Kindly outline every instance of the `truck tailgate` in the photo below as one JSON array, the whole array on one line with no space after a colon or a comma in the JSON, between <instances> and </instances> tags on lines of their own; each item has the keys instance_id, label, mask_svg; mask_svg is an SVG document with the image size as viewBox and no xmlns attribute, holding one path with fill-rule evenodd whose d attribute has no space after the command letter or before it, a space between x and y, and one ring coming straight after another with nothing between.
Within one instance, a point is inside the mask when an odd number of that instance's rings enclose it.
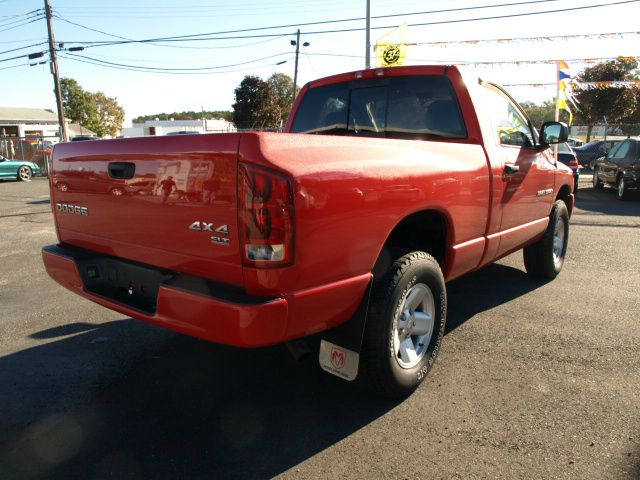
<instances>
[{"instance_id":1,"label":"truck tailgate","mask_svg":"<svg viewBox=\"0 0 640 480\"><path fill-rule=\"evenodd\" d=\"M207 134L89 141L58 144L54 150L50 175L52 205L61 244L71 245L177 272L204 277L237 285L242 285L242 269L239 251L237 220L237 160L240 134Z\"/></svg>"}]
</instances>

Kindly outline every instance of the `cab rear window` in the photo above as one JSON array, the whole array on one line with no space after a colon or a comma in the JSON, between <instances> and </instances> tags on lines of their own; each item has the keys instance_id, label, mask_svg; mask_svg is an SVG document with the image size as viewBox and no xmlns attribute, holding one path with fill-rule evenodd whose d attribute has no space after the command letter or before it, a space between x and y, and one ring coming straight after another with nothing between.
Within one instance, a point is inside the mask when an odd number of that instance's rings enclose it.
<instances>
[{"instance_id":1,"label":"cab rear window","mask_svg":"<svg viewBox=\"0 0 640 480\"><path fill-rule=\"evenodd\" d=\"M455 139L466 138L467 134L459 104L452 86L448 78L443 76L411 76L357 81L309 89L303 98L293 123L292 132L303 133L417 139L435 139L440 138Z\"/></svg>"}]
</instances>

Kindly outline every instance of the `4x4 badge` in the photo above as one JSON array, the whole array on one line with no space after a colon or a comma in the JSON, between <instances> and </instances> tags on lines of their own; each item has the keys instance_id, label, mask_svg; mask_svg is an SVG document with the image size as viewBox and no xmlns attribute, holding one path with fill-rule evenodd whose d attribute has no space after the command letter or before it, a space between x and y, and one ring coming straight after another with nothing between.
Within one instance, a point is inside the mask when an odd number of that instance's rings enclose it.
<instances>
[{"instance_id":1,"label":"4x4 badge","mask_svg":"<svg viewBox=\"0 0 640 480\"><path fill-rule=\"evenodd\" d=\"M222 225L214 229L214 225L213 222L195 221L189 227L190 230L201 232L206 232L217 233L223 235L228 235L229 233L228 225Z\"/></svg>"}]
</instances>

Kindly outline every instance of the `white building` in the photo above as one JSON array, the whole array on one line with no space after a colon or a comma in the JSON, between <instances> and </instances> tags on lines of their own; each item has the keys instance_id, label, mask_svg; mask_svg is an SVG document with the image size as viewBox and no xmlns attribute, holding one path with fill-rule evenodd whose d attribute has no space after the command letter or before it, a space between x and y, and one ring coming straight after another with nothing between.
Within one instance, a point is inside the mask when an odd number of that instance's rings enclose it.
<instances>
[{"instance_id":1,"label":"white building","mask_svg":"<svg viewBox=\"0 0 640 480\"><path fill-rule=\"evenodd\" d=\"M127 137L154 136L166 135L172 133L182 132L205 133L222 133L235 132L236 128L232 123L222 119L204 119L200 120L149 120L142 123L133 123L131 127L121 129L121 136Z\"/></svg>"},{"instance_id":2,"label":"white building","mask_svg":"<svg viewBox=\"0 0 640 480\"><path fill-rule=\"evenodd\" d=\"M59 125L57 113L47 110L32 108L0 107L0 136L15 137L59 137Z\"/></svg>"},{"instance_id":3,"label":"white building","mask_svg":"<svg viewBox=\"0 0 640 480\"><path fill-rule=\"evenodd\" d=\"M0 107L0 137L17 137L21 138L34 137L55 143L59 142L60 130L57 114L49 110L32 108ZM75 123L69 123L69 119L65 119L68 137L71 138L78 135L88 135L93 136L96 134L85 127Z\"/></svg>"}]
</instances>

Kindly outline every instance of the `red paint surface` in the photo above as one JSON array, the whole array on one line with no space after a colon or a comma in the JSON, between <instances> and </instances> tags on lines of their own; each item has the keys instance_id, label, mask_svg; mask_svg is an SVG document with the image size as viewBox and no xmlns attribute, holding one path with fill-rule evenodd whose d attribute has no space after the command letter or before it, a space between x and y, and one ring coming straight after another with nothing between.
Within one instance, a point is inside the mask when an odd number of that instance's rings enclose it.
<instances>
[{"instance_id":1,"label":"red paint surface","mask_svg":"<svg viewBox=\"0 0 640 480\"><path fill-rule=\"evenodd\" d=\"M468 133L466 140L418 141L295 134L255 133L173 136L60 144L54 150L51 180L52 202L88 207L89 216L54 212L61 243L241 287L250 295L280 299L257 306L234 305L161 286L157 315L152 317L84 291L73 262L52 258L44 259L50 275L65 286L101 304L131 316L209 340L244 346L270 344L324 330L350 319L364 295L374 265L390 233L406 216L429 209L444 216L448 235L445 277L449 280L488 263L540 236L561 185L573 186L571 170L556 162L544 151L499 146L484 115L475 114L482 108L472 86L468 88L456 68L432 67L403 67L363 72L365 78L380 70L386 75L447 74L456 90ZM295 231L293 265L281 268L255 268L242 266L237 214L237 167L239 161L260 166L289 176L293 190ZM228 226L228 245L211 243L211 233L188 229L196 221ZM127 180L110 179L107 169L110 162L130 162L136 165L135 178ZM311 82L315 85L354 80L355 72ZM171 174L179 191L165 197L161 184ZM505 162L520 165L520 172L507 178L503 176ZM553 189L553 195L538 195L544 189ZM294 114L308 84L294 105Z\"/></svg>"}]
</instances>

